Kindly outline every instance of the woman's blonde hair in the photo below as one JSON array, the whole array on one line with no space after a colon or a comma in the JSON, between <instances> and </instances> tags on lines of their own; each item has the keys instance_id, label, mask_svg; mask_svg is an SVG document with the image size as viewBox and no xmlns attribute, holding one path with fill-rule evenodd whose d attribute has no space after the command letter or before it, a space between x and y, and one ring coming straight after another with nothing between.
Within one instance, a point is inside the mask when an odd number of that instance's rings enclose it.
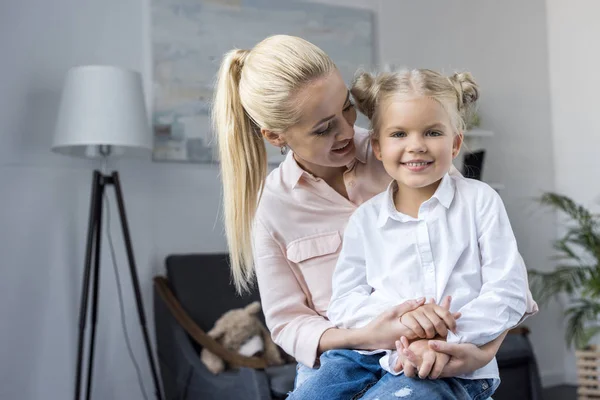
<instances>
[{"instance_id":1,"label":"woman's blonde hair","mask_svg":"<svg viewBox=\"0 0 600 400\"><path fill-rule=\"evenodd\" d=\"M469 118L474 110L476 102L479 96L479 88L469 72L457 73L449 77L428 69L415 69L393 72L386 72L373 75L367 72L360 72L356 76L351 89L352 94L358 109L369 118L374 135L378 135L380 124L380 114L381 106L391 97L425 96L437 100L447 111L456 130L462 132L465 128L465 120Z\"/></svg>"},{"instance_id":2,"label":"woman's blonde hair","mask_svg":"<svg viewBox=\"0 0 600 400\"><path fill-rule=\"evenodd\" d=\"M301 113L295 94L308 84L331 73L336 67L327 54L313 44L297 37L277 35L264 39L251 50L232 50L223 57L217 80L212 115L213 124L218 143L223 189L224 220L233 280L238 292L248 290L254 278L254 269L252 245L252 226L266 177L267 169L267 158L261 128L280 134L300 121Z\"/></svg>"}]
</instances>

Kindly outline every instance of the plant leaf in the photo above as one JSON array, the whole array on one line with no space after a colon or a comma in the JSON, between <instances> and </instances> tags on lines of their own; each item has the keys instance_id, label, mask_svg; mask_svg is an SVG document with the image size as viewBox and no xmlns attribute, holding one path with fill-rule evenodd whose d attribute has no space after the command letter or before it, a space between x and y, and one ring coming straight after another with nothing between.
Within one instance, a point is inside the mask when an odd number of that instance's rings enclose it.
<instances>
[{"instance_id":1,"label":"plant leaf","mask_svg":"<svg viewBox=\"0 0 600 400\"><path fill-rule=\"evenodd\" d=\"M592 268L585 266L558 266L554 272L542 272L533 270L529 270L530 286L534 299L541 304L545 304L550 299L561 293L572 294L576 289L582 287L592 273Z\"/></svg>"},{"instance_id":2,"label":"plant leaf","mask_svg":"<svg viewBox=\"0 0 600 400\"><path fill-rule=\"evenodd\" d=\"M589 299L578 299L576 303L565 311L565 315L568 317L568 321L565 338L568 344L579 345L586 342L586 328L585 323L589 321L596 321L600 312L600 303L594 301Z\"/></svg>"}]
</instances>

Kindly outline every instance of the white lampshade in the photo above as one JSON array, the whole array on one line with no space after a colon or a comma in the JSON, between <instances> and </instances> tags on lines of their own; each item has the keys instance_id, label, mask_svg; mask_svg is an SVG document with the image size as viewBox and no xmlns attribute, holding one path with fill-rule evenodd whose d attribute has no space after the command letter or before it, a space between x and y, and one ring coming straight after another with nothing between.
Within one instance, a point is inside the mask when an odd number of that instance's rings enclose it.
<instances>
[{"instance_id":1,"label":"white lampshade","mask_svg":"<svg viewBox=\"0 0 600 400\"><path fill-rule=\"evenodd\" d=\"M52 150L60 153L83 157L98 157L100 146L110 146L111 155L145 153L152 148L152 137L145 106L141 78L138 72L111 66L81 66L70 69L67 74L59 110Z\"/></svg>"}]
</instances>

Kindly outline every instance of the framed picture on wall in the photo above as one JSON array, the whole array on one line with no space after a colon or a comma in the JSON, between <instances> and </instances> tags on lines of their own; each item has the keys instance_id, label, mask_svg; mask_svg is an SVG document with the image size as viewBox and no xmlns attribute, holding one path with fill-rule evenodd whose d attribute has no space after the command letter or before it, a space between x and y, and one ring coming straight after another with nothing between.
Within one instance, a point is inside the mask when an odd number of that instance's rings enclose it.
<instances>
[{"instance_id":1,"label":"framed picture on wall","mask_svg":"<svg viewBox=\"0 0 600 400\"><path fill-rule=\"evenodd\" d=\"M151 16L153 79L153 100L152 121L154 133L153 160L158 161L209 163L218 161L210 118L210 107L215 79L223 54L234 48L249 49L266 37L276 34L287 34L301 37L317 45L330 55L340 70L345 81L350 84L357 68L371 69L374 61L374 19L372 11L299 1L259 0L225 0L221 1L197 0L152 0ZM278 148L267 144L269 163L279 163L283 158ZM367 127L367 122L364 118L356 123Z\"/></svg>"}]
</instances>

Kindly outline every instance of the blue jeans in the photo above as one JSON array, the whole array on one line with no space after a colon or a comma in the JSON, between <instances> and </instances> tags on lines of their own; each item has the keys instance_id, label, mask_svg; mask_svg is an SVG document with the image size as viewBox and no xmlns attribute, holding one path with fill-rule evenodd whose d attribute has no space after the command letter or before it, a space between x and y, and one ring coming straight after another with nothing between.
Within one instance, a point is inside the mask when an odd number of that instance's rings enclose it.
<instances>
[{"instance_id":1,"label":"blue jeans","mask_svg":"<svg viewBox=\"0 0 600 400\"><path fill-rule=\"evenodd\" d=\"M296 375L294 383L294 389L298 388L301 385L312 376L318 372L318 368L311 368L304 365L305 364L298 363L297 366L296 371Z\"/></svg>"},{"instance_id":2,"label":"blue jeans","mask_svg":"<svg viewBox=\"0 0 600 400\"><path fill-rule=\"evenodd\" d=\"M490 379L470 380L455 378L432 380L425 380L409 378L403 375L395 376L386 372L379 364L381 354L363 355L351 350L331 350L321 355L321 367L313 373L290 394L287 400L337 399L342 400L346 399L381 400L391 399L422 400L446 400L450 399L465 400L484 400L492 395L498 383Z\"/></svg>"}]
</instances>

